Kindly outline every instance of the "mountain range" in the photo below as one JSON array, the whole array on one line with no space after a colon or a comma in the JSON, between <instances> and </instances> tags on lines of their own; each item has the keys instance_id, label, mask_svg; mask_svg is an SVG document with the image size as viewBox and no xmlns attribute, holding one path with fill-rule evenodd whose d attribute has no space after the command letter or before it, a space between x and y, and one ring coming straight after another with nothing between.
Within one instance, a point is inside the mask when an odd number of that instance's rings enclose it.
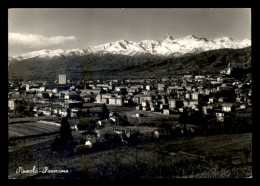
<instances>
[{"instance_id":1,"label":"mountain range","mask_svg":"<svg viewBox=\"0 0 260 186\"><path fill-rule=\"evenodd\" d=\"M105 79L118 78L138 78L170 76L188 72L217 73L226 68L229 62L235 68L246 69L250 71L251 67L251 40L246 39L242 41L236 41L231 38L226 37L210 40L203 38L198 38L193 35L179 39L174 39L169 34L159 41L149 40L145 40L138 42L134 42L122 40L84 49L65 50L45 50L37 51L18 56L9 57L8 68L9 76L16 76L24 79L39 80L57 80L58 74L64 73L67 74L69 79L79 80L80 79L97 79L101 78Z\"/></svg>"},{"instance_id":2,"label":"mountain range","mask_svg":"<svg viewBox=\"0 0 260 186\"><path fill-rule=\"evenodd\" d=\"M227 48L237 49L246 47L251 46L251 40L245 39L241 41L235 40L229 37L224 37L210 40L205 38L199 38L193 35L181 38L175 39L170 35L168 33L164 38L158 41L156 40L144 40L137 42L125 40L121 40L113 42L111 42L96 46L90 46L84 49L80 49L62 50L63 49L49 50L47 49L43 50L35 51L21 55L9 57L10 61L17 60L22 60L36 57L41 58L49 58L67 56L83 56L89 54L101 55L110 54L123 55L130 56L145 55L149 56L170 57L177 57L182 56L188 54L195 54L206 51Z\"/></svg>"}]
</instances>

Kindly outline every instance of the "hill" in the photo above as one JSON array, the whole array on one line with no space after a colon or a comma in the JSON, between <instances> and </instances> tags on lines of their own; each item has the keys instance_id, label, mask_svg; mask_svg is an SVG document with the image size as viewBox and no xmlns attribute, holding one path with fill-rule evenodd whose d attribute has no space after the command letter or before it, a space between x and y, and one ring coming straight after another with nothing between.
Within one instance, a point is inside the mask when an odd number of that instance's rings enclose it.
<instances>
[{"instance_id":1,"label":"hill","mask_svg":"<svg viewBox=\"0 0 260 186\"><path fill-rule=\"evenodd\" d=\"M212 50L196 54L187 54L181 57L161 57L150 55L129 56L117 54L112 54L98 55L90 54L82 56L62 56L50 58L40 58L36 57L19 61L20 60L14 60L9 63L9 76L17 76L25 79L46 80L56 80L59 74L64 73L68 75L69 78L74 80L85 79L97 79L101 78L105 79L118 78L140 78L168 76L172 76L178 74L182 74L187 72L208 73L217 73L226 68L230 61L232 65L235 68L251 69L251 47L241 49L226 49Z\"/></svg>"}]
</instances>

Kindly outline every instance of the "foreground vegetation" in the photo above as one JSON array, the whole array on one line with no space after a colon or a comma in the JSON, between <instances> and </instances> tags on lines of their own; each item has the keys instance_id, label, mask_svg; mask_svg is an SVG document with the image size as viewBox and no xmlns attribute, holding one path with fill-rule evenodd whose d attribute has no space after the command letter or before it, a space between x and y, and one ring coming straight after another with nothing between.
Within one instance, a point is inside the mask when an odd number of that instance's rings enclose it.
<instances>
[{"instance_id":1,"label":"foreground vegetation","mask_svg":"<svg viewBox=\"0 0 260 186\"><path fill-rule=\"evenodd\" d=\"M56 151L51 151L51 144L55 139L49 137L51 140L31 145L22 148L18 148L9 154L9 177L14 177L19 178L20 175L14 173L18 165L30 170L35 165L40 169L47 165L51 169L63 169L65 168L69 170L69 174L53 174L21 175L22 179L28 177L35 179L43 178L54 179L100 179L104 178L113 179L130 179L134 178L139 179L170 178L242 178L252 176L252 160L251 145L252 137L251 133L245 133L243 134L227 134L211 136L199 136L189 139L185 138L173 139L161 139L135 145L117 147L107 150L98 150L86 153L78 153L70 154L67 149L71 142L67 144L67 146Z\"/></svg>"}]
</instances>

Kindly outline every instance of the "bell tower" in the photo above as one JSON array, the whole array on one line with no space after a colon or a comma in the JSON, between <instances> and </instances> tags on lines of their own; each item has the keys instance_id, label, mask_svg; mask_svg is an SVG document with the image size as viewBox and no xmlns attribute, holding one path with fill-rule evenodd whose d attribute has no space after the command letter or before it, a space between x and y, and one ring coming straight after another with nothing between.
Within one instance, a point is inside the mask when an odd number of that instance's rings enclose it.
<instances>
[{"instance_id":1,"label":"bell tower","mask_svg":"<svg viewBox=\"0 0 260 186\"><path fill-rule=\"evenodd\" d=\"M231 62L230 64L229 62L228 67L226 74L229 75L231 74Z\"/></svg>"}]
</instances>

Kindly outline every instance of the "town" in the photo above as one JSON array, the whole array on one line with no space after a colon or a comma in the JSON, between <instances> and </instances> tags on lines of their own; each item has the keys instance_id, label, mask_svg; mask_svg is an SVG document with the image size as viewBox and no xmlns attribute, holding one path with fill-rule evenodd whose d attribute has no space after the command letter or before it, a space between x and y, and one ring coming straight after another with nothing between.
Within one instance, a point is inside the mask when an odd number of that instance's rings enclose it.
<instances>
[{"instance_id":1,"label":"town","mask_svg":"<svg viewBox=\"0 0 260 186\"><path fill-rule=\"evenodd\" d=\"M141 143L147 143L161 139L174 138L191 138L197 135L206 135L228 133L236 133L251 132L252 118L252 85L251 78L237 79L232 77L232 69L230 63L227 69L218 74L198 75L185 74L180 76L163 78L136 79L88 80L75 81L69 80L67 74L59 74L56 81L52 82L42 81L24 81L9 77L8 109L9 127L9 140L13 140L28 136L27 134L18 134L21 130L17 131L12 123L18 123L23 128L23 121L31 123L37 122L37 126L32 124L29 129L33 133L39 125L47 130L49 125L60 129L64 123L69 124L72 138L76 144L70 153L80 153L93 152L97 149L103 149L107 150L118 147L135 145ZM51 149L56 149L61 146L60 137L56 137ZM36 132L35 136L43 134Z\"/></svg>"},{"instance_id":2,"label":"town","mask_svg":"<svg viewBox=\"0 0 260 186\"><path fill-rule=\"evenodd\" d=\"M230 63L228 69L218 76L186 75L174 78L150 79L116 80L106 80L71 82L65 74L60 74L57 81L52 83L39 81L19 82L9 82L10 87L8 97L9 118L18 117L18 114L23 117L33 117L50 116L56 119L41 119L42 122L60 121L62 117L68 117L70 122L71 129L86 131L83 123L78 121L83 119L87 112L91 111L91 104L96 110L92 111L91 114L93 125L90 130L97 131L102 130L106 126L110 126L110 132L120 133L122 131L130 133L134 131L145 132L154 132L159 135L159 131L160 125L149 122L143 131L140 122L145 115L166 115L179 116L184 113L188 114L195 113L198 115L203 115L219 123L219 125L229 118L232 113L251 108L251 97L252 91L251 80L244 82L229 77L231 70ZM108 112L106 117L104 111L104 105L112 106L111 110L117 110ZM122 108L130 107L127 112L123 112L123 116L118 115L117 111L123 110ZM85 144L93 144L88 140ZM98 112L98 107L103 109ZM58 125L61 123L52 122ZM195 127L193 124L189 126Z\"/></svg>"}]
</instances>

